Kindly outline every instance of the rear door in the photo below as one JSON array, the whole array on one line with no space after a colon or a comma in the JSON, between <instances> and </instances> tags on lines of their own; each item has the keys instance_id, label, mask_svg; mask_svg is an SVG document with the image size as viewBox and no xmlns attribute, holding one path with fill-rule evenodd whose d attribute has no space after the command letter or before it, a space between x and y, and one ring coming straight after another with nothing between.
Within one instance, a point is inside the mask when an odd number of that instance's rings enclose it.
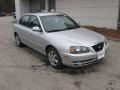
<instances>
[{"instance_id":1,"label":"rear door","mask_svg":"<svg viewBox=\"0 0 120 90\"><path fill-rule=\"evenodd\" d=\"M19 30L17 31L23 43L28 44L26 45L30 44L29 41L26 36L27 36L30 29L29 26L28 28L30 16L28 15L26 15L22 17L19 21L19 23L17 27Z\"/></svg>"}]
</instances>

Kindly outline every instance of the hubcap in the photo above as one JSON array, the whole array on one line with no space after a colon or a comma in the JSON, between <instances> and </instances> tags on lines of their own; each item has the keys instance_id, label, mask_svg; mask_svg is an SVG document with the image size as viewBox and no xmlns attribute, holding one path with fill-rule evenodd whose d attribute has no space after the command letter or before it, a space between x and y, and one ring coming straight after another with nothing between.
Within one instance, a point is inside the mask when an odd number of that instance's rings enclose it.
<instances>
[{"instance_id":1,"label":"hubcap","mask_svg":"<svg viewBox=\"0 0 120 90\"><path fill-rule=\"evenodd\" d=\"M20 43L20 40L18 36L16 36L16 43L19 47Z\"/></svg>"},{"instance_id":2,"label":"hubcap","mask_svg":"<svg viewBox=\"0 0 120 90\"><path fill-rule=\"evenodd\" d=\"M49 51L48 56L49 61L51 65L56 66L57 66L58 62L58 58L56 53L53 51Z\"/></svg>"}]
</instances>

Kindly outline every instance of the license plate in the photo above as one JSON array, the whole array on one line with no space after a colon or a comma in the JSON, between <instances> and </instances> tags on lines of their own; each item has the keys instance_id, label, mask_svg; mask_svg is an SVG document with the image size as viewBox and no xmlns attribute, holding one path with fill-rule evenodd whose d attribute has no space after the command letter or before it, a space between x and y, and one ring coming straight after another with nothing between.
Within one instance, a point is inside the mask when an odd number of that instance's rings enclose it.
<instances>
[{"instance_id":1,"label":"license plate","mask_svg":"<svg viewBox=\"0 0 120 90\"><path fill-rule=\"evenodd\" d=\"M98 53L98 59L100 59L104 57L105 55L105 51L102 51Z\"/></svg>"}]
</instances>

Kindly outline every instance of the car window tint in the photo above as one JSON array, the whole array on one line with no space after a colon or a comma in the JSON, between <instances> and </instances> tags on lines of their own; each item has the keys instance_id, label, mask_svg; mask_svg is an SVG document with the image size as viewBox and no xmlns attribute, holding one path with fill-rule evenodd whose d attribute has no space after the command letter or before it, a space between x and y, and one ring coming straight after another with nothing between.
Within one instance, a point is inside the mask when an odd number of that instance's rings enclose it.
<instances>
[{"instance_id":1,"label":"car window tint","mask_svg":"<svg viewBox=\"0 0 120 90\"><path fill-rule=\"evenodd\" d=\"M29 27L32 28L36 26L39 26L40 28L40 24L38 18L35 16L31 16L30 19L29 23Z\"/></svg>"},{"instance_id":2,"label":"car window tint","mask_svg":"<svg viewBox=\"0 0 120 90\"><path fill-rule=\"evenodd\" d=\"M22 23L23 18L22 17L19 21L19 24L23 24Z\"/></svg>"},{"instance_id":3,"label":"car window tint","mask_svg":"<svg viewBox=\"0 0 120 90\"><path fill-rule=\"evenodd\" d=\"M30 16L24 16L20 19L19 24L20 24L28 27L29 17Z\"/></svg>"}]
</instances>

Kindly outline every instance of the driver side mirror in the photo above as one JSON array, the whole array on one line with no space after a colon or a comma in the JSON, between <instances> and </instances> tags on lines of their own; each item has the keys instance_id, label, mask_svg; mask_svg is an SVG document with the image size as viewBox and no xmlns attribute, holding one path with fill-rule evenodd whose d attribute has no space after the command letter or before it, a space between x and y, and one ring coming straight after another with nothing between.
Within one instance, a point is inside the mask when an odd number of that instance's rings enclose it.
<instances>
[{"instance_id":1,"label":"driver side mirror","mask_svg":"<svg viewBox=\"0 0 120 90\"><path fill-rule=\"evenodd\" d=\"M33 31L42 32L42 29L37 26L36 26L32 28Z\"/></svg>"},{"instance_id":2,"label":"driver side mirror","mask_svg":"<svg viewBox=\"0 0 120 90\"><path fill-rule=\"evenodd\" d=\"M78 20L77 23L78 24L80 25L80 22Z\"/></svg>"}]
</instances>

